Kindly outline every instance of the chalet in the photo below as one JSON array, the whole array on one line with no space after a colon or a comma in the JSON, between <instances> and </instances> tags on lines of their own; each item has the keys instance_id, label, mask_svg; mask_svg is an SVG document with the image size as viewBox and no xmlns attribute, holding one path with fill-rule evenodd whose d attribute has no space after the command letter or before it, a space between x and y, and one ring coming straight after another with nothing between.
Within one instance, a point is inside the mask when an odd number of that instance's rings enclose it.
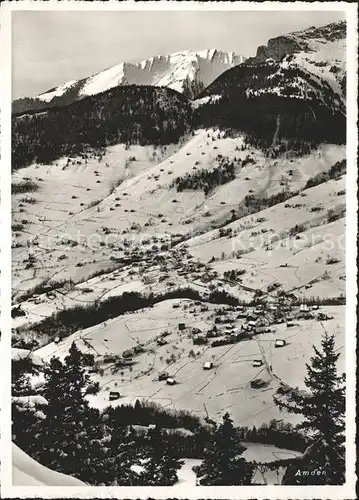
<instances>
[{"instance_id":1,"label":"chalet","mask_svg":"<svg viewBox=\"0 0 359 500\"><path fill-rule=\"evenodd\" d=\"M132 366L135 362L132 357L130 358L126 358L121 360L121 364L124 366Z\"/></svg>"},{"instance_id":2,"label":"chalet","mask_svg":"<svg viewBox=\"0 0 359 500\"><path fill-rule=\"evenodd\" d=\"M262 379L255 379L251 381L250 384L251 387L257 389L264 387L266 384L264 380Z\"/></svg>"},{"instance_id":3,"label":"chalet","mask_svg":"<svg viewBox=\"0 0 359 500\"><path fill-rule=\"evenodd\" d=\"M176 383L175 379L170 377L171 378L167 378L166 381L168 385L175 385Z\"/></svg>"},{"instance_id":4,"label":"chalet","mask_svg":"<svg viewBox=\"0 0 359 500\"><path fill-rule=\"evenodd\" d=\"M257 315L256 315L251 312L248 312L246 316L247 320L252 321L256 321L257 319Z\"/></svg>"},{"instance_id":5,"label":"chalet","mask_svg":"<svg viewBox=\"0 0 359 500\"><path fill-rule=\"evenodd\" d=\"M61 339L60 338L59 336L56 336L54 340L54 343L57 344L59 343Z\"/></svg>"},{"instance_id":6,"label":"chalet","mask_svg":"<svg viewBox=\"0 0 359 500\"><path fill-rule=\"evenodd\" d=\"M130 349L123 351L122 356L125 358L131 358L133 354L133 351Z\"/></svg>"},{"instance_id":7,"label":"chalet","mask_svg":"<svg viewBox=\"0 0 359 500\"><path fill-rule=\"evenodd\" d=\"M116 361L116 356L114 355L106 355L108 354L104 355L103 362L106 363L112 363Z\"/></svg>"},{"instance_id":8,"label":"chalet","mask_svg":"<svg viewBox=\"0 0 359 500\"><path fill-rule=\"evenodd\" d=\"M275 348L282 347L284 347L286 345L286 341L283 339L276 339L275 344Z\"/></svg>"},{"instance_id":9,"label":"chalet","mask_svg":"<svg viewBox=\"0 0 359 500\"><path fill-rule=\"evenodd\" d=\"M207 362L205 362L203 366L204 371L205 370L209 370L213 368L213 363L209 361Z\"/></svg>"},{"instance_id":10,"label":"chalet","mask_svg":"<svg viewBox=\"0 0 359 500\"><path fill-rule=\"evenodd\" d=\"M116 391L113 391L109 392L109 401L113 401L119 399L120 397L120 393Z\"/></svg>"}]
</instances>

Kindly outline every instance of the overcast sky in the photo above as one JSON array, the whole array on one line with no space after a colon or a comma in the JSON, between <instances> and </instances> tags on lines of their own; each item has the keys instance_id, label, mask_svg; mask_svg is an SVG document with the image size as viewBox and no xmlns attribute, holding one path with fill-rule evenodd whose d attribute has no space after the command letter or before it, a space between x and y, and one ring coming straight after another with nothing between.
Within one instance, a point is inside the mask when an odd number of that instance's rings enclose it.
<instances>
[{"instance_id":1,"label":"overcast sky","mask_svg":"<svg viewBox=\"0 0 359 500\"><path fill-rule=\"evenodd\" d=\"M255 55L258 45L266 44L268 39L291 31L303 29L312 26L321 26L344 18L344 13L336 12L300 12L296 11L278 12L221 11L211 12L202 10L194 12L163 11L157 12L132 11L72 12L19 11L13 13L13 99L23 96L33 96L69 80L82 78L124 61L138 61L152 56L184 50L199 50L207 48L215 48L250 56Z\"/></svg>"}]
</instances>

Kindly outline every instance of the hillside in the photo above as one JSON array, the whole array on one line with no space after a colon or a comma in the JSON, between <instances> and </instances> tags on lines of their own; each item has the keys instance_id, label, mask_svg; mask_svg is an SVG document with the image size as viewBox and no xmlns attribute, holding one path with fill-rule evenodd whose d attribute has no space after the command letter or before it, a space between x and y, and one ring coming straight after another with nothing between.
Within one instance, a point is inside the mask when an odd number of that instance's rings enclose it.
<instances>
[{"instance_id":1,"label":"hillside","mask_svg":"<svg viewBox=\"0 0 359 500\"><path fill-rule=\"evenodd\" d=\"M312 147L324 142L341 144L345 142L345 118L339 97L326 82L297 65L280 62L269 61L264 63L245 63L224 73L201 93L195 103L195 122L203 126L218 126L244 132L253 145L273 149L281 145L287 148L297 150L302 153L308 151L308 145Z\"/></svg>"},{"instance_id":2,"label":"hillside","mask_svg":"<svg viewBox=\"0 0 359 500\"><path fill-rule=\"evenodd\" d=\"M326 73L328 66L309 63L305 57L322 62L324 46L342 44L345 28L341 23L278 37L259 50L256 57L237 65L235 56L212 51L171 55L132 66L121 65L80 82L71 82L42 95L42 103L59 106L13 114L12 239L12 288L13 363L13 391L18 399L35 395L50 401L36 422L30 421L29 432L39 433L41 446L26 441L28 428L18 420L14 425L19 446L38 461L65 474L71 473L71 463L65 457L73 451L73 442L61 438L58 401L64 406L66 436L73 433L92 458L84 460L79 450L76 478L101 484L177 484L198 479L191 466L201 464L208 445L227 411L241 440L249 443L244 456L260 462L255 474L256 481L279 484L273 470L260 477L262 463L278 459L278 453L294 457L303 452L311 437L295 427L304 418L276 404L274 397L285 403L295 396L309 396L305 380L307 367L324 334L334 335L337 371L345 370L345 319L346 289L345 244L346 210L346 120L343 94ZM177 473L140 475L149 465L151 439L175 460L185 458ZM75 415L82 430L82 416L95 421L90 441L73 418L75 396L81 411ZM42 417L54 444L48 451L40 430ZM71 386L73 373L82 384L80 389ZM50 406L55 424L43 417ZM137 451L137 444L147 450L143 458ZM124 472L118 482L119 462Z\"/></svg>"},{"instance_id":3,"label":"hillside","mask_svg":"<svg viewBox=\"0 0 359 500\"><path fill-rule=\"evenodd\" d=\"M98 94L118 86L137 85L149 85L173 89L191 98L195 96L224 71L243 62L245 57L213 49L196 52L184 51L165 55L155 56L137 63L124 62L104 70L96 74L80 80L72 80L45 92L33 98L27 97L15 100L13 106L13 113L42 109L46 107L57 107L70 104L87 96Z\"/></svg>"},{"instance_id":4,"label":"hillside","mask_svg":"<svg viewBox=\"0 0 359 500\"><path fill-rule=\"evenodd\" d=\"M169 89L144 86L126 86L113 89L84 99L66 107L50 109L46 111L22 114L14 116L12 122L12 146L13 170L35 162L44 163L55 160L62 156L81 154L86 158L94 149L100 151L104 148L118 143L139 144L166 144L178 142L181 137L189 131L191 124L191 107L185 98L178 93Z\"/></svg>"}]
</instances>

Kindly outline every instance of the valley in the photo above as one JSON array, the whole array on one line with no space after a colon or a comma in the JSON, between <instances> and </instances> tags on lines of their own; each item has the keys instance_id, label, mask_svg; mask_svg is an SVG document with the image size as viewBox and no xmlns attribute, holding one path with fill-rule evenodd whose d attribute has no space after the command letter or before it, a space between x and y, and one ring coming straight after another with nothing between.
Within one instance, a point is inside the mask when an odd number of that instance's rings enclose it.
<instances>
[{"instance_id":1,"label":"valley","mask_svg":"<svg viewBox=\"0 0 359 500\"><path fill-rule=\"evenodd\" d=\"M90 447L96 465L80 461L74 477L87 482L96 468L96 485L193 484L204 478L206 446L224 428L240 437L244 444L243 457L252 468L252 484L280 484L290 458L301 460L313 436L302 432L303 413L287 411L289 402L308 399L308 366L321 345L332 350L334 370L344 373L346 281L345 252L347 168L346 159L343 49L346 35L341 22L317 30L313 28L271 40L250 59L219 51L186 52L156 57L133 66L121 64L84 80L70 82L14 106L13 123L12 226L12 298L13 355L16 416L28 410L29 432L39 433L39 422L45 423L54 445L37 449L17 420L15 428L26 444L26 453L50 468L71 476L71 445L57 433L59 406L64 405L66 433L80 439L78 449ZM147 450L163 439L165 454L177 463L163 474L163 457L156 456L160 479L154 482L147 451L135 454L133 444ZM124 448L123 475L118 478L118 455L105 458L106 452ZM92 418L96 423L88 441L80 429ZM45 397L27 405L21 397ZM73 379L84 385L82 393L72 386ZM277 463L277 475L266 463Z\"/></svg>"}]
</instances>

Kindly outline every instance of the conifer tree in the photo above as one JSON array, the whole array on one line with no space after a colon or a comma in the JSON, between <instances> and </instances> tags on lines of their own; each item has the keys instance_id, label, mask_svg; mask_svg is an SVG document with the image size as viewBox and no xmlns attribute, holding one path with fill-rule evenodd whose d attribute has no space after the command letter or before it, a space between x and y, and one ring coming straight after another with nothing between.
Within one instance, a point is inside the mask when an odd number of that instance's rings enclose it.
<instances>
[{"instance_id":1,"label":"conifer tree","mask_svg":"<svg viewBox=\"0 0 359 500\"><path fill-rule=\"evenodd\" d=\"M345 483L345 449L344 445L345 393L344 383L345 375L338 375L336 365L340 354L336 352L334 335L328 335L326 330L321 343L321 351L314 346L315 353L307 367L307 375L305 379L305 384L310 393L292 392L287 401L275 397L274 399L277 405L291 413L301 415L305 418L298 428L304 430L308 436L310 445L303 457L300 467L297 462L288 468L282 484L318 484L337 485ZM305 469L310 474L301 474Z\"/></svg>"},{"instance_id":2,"label":"conifer tree","mask_svg":"<svg viewBox=\"0 0 359 500\"><path fill-rule=\"evenodd\" d=\"M92 482L94 478L92 474L97 468L96 464L102 457L101 439L103 438L99 412L89 406L85 396L90 380L85 368L83 355L74 342L63 364L58 358L53 357L44 371L46 381L44 395L48 402L45 412L46 417L42 424L42 429L39 437L40 447L37 457L41 463L64 473L78 477L86 482Z\"/></svg>"},{"instance_id":3,"label":"conifer tree","mask_svg":"<svg viewBox=\"0 0 359 500\"><path fill-rule=\"evenodd\" d=\"M172 447L161 429L157 425L155 428L148 431L146 443L147 449L145 453L146 461L146 473L143 478L144 484L158 486L167 486L175 484L178 480L177 471L181 466L181 461L176 458Z\"/></svg>"},{"instance_id":4,"label":"conifer tree","mask_svg":"<svg viewBox=\"0 0 359 500\"><path fill-rule=\"evenodd\" d=\"M204 486L233 485L250 485L253 474L253 467L241 456L245 450L239 441L239 438L229 414L227 412L223 417L223 421L216 431L211 442L204 452L204 460L198 471L198 476L201 477L200 484Z\"/></svg>"}]
</instances>

